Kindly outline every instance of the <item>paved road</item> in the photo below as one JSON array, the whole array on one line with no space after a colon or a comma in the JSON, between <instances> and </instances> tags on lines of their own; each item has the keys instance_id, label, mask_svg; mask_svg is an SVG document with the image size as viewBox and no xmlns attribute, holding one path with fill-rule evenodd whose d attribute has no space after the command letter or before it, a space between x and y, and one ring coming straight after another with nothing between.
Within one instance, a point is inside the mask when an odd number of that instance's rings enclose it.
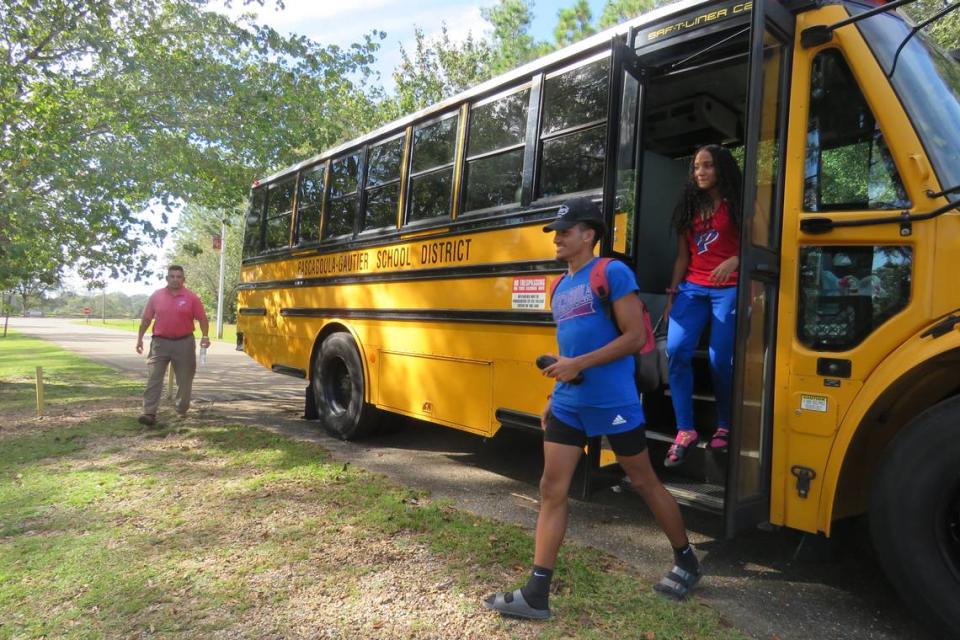
<instances>
[{"instance_id":1,"label":"paved road","mask_svg":"<svg viewBox=\"0 0 960 640\"><path fill-rule=\"evenodd\" d=\"M722 540L717 519L685 509L688 527L709 573L697 595L717 609L737 627L756 638L889 640L928 638L905 613L870 553L863 522L853 522L841 527L829 545L791 531L755 532L731 541ZM430 490L435 497L448 498L465 510L532 528L535 523L537 484L542 462L537 435L507 430L488 440L417 421L400 419L398 432L357 443L345 443L326 436L316 424L300 420L304 381L270 373L225 343L213 343L206 366L199 368L194 387L200 408L207 406L238 421L248 422L321 443L340 458L394 478L407 485ZM658 578L670 555L669 546L637 496L605 490L588 502L577 501L571 511L570 537L605 550L631 563L648 582ZM55 320L11 318L14 329L41 337L140 378L146 378L145 358L134 353L134 333Z\"/></svg>"}]
</instances>

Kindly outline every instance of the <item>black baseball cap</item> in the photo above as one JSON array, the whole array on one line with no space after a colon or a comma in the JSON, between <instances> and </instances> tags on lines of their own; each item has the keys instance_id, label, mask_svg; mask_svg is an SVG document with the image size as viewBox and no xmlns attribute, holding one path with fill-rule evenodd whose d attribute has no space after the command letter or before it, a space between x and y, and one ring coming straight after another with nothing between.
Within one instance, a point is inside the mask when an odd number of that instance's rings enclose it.
<instances>
[{"instance_id":1,"label":"black baseball cap","mask_svg":"<svg viewBox=\"0 0 960 640\"><path fill-rule=\"evenodd\" d=\"M569 229L581 222L598 228L603 232L607 229L599 207L589 197L576 197L566 201L558 208L556 219L542 228L544 232Z\"/></svg>"}]
</instances>

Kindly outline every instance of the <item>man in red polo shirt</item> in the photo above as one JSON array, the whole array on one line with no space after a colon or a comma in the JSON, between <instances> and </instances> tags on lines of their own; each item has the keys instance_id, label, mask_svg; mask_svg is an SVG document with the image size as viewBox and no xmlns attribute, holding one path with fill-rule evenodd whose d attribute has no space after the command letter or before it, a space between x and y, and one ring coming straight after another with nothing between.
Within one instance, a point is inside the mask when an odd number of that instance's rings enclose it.
<instances>
[{"instance_id":1,"label":"man in red polo shirt","mask_svg":"<svg viewBox=\"0 0 960 640\"><path fill-rule=\"evenodd\" d=\"M172 363L177 384L176 405L177 414L183 418L189 408L196 365L194 330L194 320L198 321L202 334L200 348L210 347L208 335L209 324L203 305L198 296L184 286L185 276L183 267L171 264L166 277L167 286L154 292L150 297L142 315L136 347L137 353L143 353L143 336L153 321L152 338L147 361L149 376L144 396L143 414L139 419L140 423L149 426L156 424L156 417L162 391L163 381L168 363Z\"/></svg>"}]
</instances>

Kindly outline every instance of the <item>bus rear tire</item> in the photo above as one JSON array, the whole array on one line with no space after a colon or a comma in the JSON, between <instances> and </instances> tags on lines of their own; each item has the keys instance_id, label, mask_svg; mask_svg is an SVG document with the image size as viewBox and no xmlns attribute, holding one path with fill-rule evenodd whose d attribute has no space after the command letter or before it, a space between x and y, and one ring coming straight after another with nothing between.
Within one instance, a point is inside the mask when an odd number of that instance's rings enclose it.
<instances>
[{"instance_id":1,"label":"bus rear tire","mask_svg":"<svg viewBox=\"0 0 960 640\"><path fill-rule=\"evenodd\" d=\"M324 427L331 435L343 440L353 440L372 434L379 425L381 414L374 406L365 402L365 382L363 366L356 344L348 333L341 332L328 335L314 359L311 383L318 413Z\"/></svg>"},{"instance_id":2,"label":"bus rear tire","mask_svg":"<svg viewBox=\"0 0 960 640\"><path fill-rule=\"evenodd\" d=\"M871 493L870 514L871 535L881 564L892 584L916 616L942 637L954 637L960 627L960 489L960 441L957 424L960 419L960 395L939 403L914 419L890 443L879 468Z\"/></svg>"}]
</instances>

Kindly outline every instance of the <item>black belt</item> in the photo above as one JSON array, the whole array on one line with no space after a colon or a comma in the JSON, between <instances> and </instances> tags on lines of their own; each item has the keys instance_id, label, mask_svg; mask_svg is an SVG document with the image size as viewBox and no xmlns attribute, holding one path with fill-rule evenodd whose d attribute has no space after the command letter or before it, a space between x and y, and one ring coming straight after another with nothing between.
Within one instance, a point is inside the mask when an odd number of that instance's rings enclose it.
<instances>
[{"instance_id":1,"label":"black belt","mask_svg":"<svg viewBox=\"0 0 960 640\"><path fill-rule=\"evenodd\" d=\"M194 338L193 334L189 334L182 336L173 338L164 336L152 335L153 340L158 338L166 340L175 341L182 340L188 338Z\"/></svg>"}]
</instances>

